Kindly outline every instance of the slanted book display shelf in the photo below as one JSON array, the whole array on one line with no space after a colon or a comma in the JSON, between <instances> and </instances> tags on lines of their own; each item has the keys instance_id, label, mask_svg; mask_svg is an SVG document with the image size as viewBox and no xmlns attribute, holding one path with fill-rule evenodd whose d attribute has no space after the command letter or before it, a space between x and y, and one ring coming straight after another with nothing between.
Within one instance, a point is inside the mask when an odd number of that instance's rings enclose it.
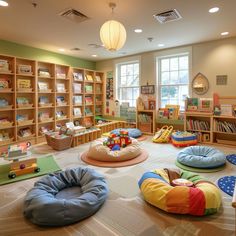
<instances>
[{"instance_id":1,"label":"slanted book display shelf","mask_svg":"<svg viewBox=\"0 0 236 236\"><path fill-rule=\"evenodd\" d=\"M80 68L71 68L70 66L32 60L10 56L0 55L0 147L14 143L24 141L29 141L33 144L45 141L45 133L51 130L55 130L71 120L77 125L83 125L87 127L94 126L94 119L96 114L102 115L103 111L103 100L104 73Z\"/></svg>"}]
</instances>

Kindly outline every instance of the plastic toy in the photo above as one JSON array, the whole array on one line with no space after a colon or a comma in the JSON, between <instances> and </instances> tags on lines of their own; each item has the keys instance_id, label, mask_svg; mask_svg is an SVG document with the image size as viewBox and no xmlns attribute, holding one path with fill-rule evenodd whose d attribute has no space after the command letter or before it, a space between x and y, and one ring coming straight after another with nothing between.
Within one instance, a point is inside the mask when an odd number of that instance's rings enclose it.
<instances>
[{"instance_id":1,"label":"plastic toy","mask_svg":"<svg viewBox=\"0 0 236 236\"><path fill-rule=\"evenodd\" d=\"M165 143L169 142L171 135L171 134L173 130L173 126L163 126L159 131L155 133L154 137L152 139L153 142L160 143Z\"/></svg>"},{"instance_id":2,"label":"plastic toy","mask_svg":"<svg viewBox=\"0 0 236 236\"><path fill-rule=\"evenodd\" d=\"M124 130L120 130L120 132L119 136L118 136L114 134L110 134L106 141L102 144L108 147L112 150L114 146L116 146L116 150L117 150L117 146L119 146L123 148L127 146L132 143L132 142L129 136L128 135L128 131Z\"/></svg>"},{"instance_id":3,"label":"plastic toy","mask_svg":"<svg viewBox=\"0 0 236 236\"><path fill-rule=\"evenodd\" d=\"M40 169L37 165L37 159L33 158L26 160L18 161L23 158L30 157L32 152L28 151L28 150L32 143L28 142L24 142L16 145L10 145L7 150L2 150L1 156L6 160L11 161L10 168L8 175L9 178L14 178L17 176L40 171Z\"/></svg>"}]
</instances>

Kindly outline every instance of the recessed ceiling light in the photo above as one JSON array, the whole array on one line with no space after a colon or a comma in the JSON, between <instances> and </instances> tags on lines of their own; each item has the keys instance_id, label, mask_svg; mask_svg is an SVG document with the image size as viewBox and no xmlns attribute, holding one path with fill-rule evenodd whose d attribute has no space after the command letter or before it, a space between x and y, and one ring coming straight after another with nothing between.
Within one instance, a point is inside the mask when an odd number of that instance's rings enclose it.
<instances>
[{"instance_id":1,"label":"recessed ceiling light","mask_svg":"<svg viewBox=\"0 0 236 236\"><path fill-rule=\"evenodd\" d=\"M95 54L93 54L92 57L97 57L97 55Z\"/></svg>"},{"instance_id":2,"label":"recessed ceiling light","mask_svg":"<svg viewBox=\"0 0 236 236\"><path fill-rule=\"evenodd\" d=\"M8 6L8 3L6 1L2 0L0 0L0 6L4 6L4 7Z\"/></svg>"},{"instance_id":3,"label":"recessed ceiling light","mask_svg":"<svg viewBox=\"0 0 236 236\"><path fill-rule=\"evenodd\" d=\"M142 29L135 29L134 32L137 33L142 33Z\"/></svg>"},{"instance_id":4,"label":"recessed ceiling light","mask_svg":"<svg viewBox=\"0 0 236 236\"><path fill-rule=\"evenodd\" d=\"M162 43L158 44L158 47L162 47L166 45L163 44Z\"/></svg>"},{"instance_id":5,"label":"recessed ceiling light","mask_svg":"<svg viewBox=\"0 0 236 236\"><path fill-rule=\"evenodd\" d=\"M60 52L64 52L66 50L64 48L60 48L58 49Z\"/></svg>"},{"instance_id":6,"label":"recessed ceiling light","mask_svg":"<svg viewBox=\"0 0 236 236\"><path fill-rule=\"evenodd\" d=\"M230 33L228 32L222 32L221 35L224 36L228 35Z\"/></svg>"},{"instance_id":7,"label":"recessed ceiling light","mask_svg":"<svg viewBox=\"0 0 236 236\"><path fill-rule=\"evenodd\" d=\"M209 8L209 13L215 13L219 11L219 8L218 7L214 7L210 9Z\"/></svg>"}]
</instances>

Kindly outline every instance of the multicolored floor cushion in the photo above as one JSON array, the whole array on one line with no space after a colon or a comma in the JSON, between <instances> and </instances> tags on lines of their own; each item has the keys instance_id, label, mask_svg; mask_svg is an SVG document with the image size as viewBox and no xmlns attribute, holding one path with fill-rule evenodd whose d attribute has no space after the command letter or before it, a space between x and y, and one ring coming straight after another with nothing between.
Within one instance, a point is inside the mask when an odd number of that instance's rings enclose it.
<instances>
[{"instance_id":1,"label":"multicolored floor cushion","mask_svg":"<svg viewBox=\"0 0 236 236\"><path fill-rule=\"evenodd\" d=\"M236 165L236 154L230 154L232 155L227 155L226 157L227 161L228 161L233 164Z\"/></svg>"},{"instance_id":2,"label":"multicolored floor cushion","mask_svg":"<svg viewBox=\"0 0 236 236\"><path fill-rule=\"evenodd\" d=\"M139 181L139 186L145 200L152 205L170 213L183 214L187 214L199 216L212 214L217 212L219 210L221 203L221 195L219 189L212 183L206 180L202 177L196 174L190 172L177 170L165 169L161 169L159 170L155 170L145 173ZM180 186L176 186L174 187L171 185L173 180L180 178L186 179L194 183L194 187Z\"/></svg>"},{"instance_id":3,"label":"multicolored floor cushion","mask_svg":"<svg viewBox=\"0 0 236 236\"><path fill-rule=\"evenodd\" d=\"M108 195L108 187L104 178L104 177L92 169L86 168L74 168L48 175L44 177L35 183L33 188L27 193L24 204L24 216L29 219L32 223L43 226L61 226L74 223L84 219L92 215L99 210L102 205L105 201Z\"/></svg>"},{"instance_id":4,"label":"multicolored floor cushion","mask_svg":"<svg viewBox=\"0 0 236 236\"><path fill-rule=\"evenodd\" d=\"M194 145L198 144L197 143L197 135L196 135L188 132L176 131L178 132L173 132L171 136L172 144L175 146L180 147L184 147Z\"/></svg>"},{"instance_id":5,"label":"multicolored floor cushion","mask_svg":"<svg viewBox=\"0 0 236 236\"><path fill-rule=\"evenodd\" d=\"M135 158L140 154L141 154L142 148L141 150L140 144L137 140L132 138L132 140L131 138L132 143L124 148L122 148L119 150L112 151L108 146L103 145L103 141L107 139L99 139L91 143L91 144L87 153L87 156L91 159L99 161L114 162L126 161Z\"/></svg>"},{"instance_id":6,"label":"multicolored floor cushion","mask_svg":"<svg viewBox=\"0 0 236 236\"><path fill-rule=\"evenodd\" d=\"M178 153L177 160L180 163L187 166L198 168L216 168L225 165L226 161L226 159L225 154L218 150L218 149L206 146L193 146L185 148Z\"/></svg>"},{"instance_id":7,"label":"multicolored floor cushion","mask_svg":"<svg viewBox=\"0 0 236 236\"><path fill-rule=\"evenodd\" d=\"M140 137L142 134L142 133L139 129L135 128L118 128L120 129L115 129L110 132L112 134L116 134L118 137L120 134L120 130L127 130L128 132L129 137L136 138Z\"/></svg>"},{"instance_id":8,"label":"multicolored floor cushion","mask_svg":"<svg viewBox=\"0 0 236 236\"><path fill-rule=\"evenodd\" d=\"M236 176L227 176L220 178L218 181L218 185L221 190L231 196L233 196L235 184L236 184Z\"/></svg>"}]
</instances>

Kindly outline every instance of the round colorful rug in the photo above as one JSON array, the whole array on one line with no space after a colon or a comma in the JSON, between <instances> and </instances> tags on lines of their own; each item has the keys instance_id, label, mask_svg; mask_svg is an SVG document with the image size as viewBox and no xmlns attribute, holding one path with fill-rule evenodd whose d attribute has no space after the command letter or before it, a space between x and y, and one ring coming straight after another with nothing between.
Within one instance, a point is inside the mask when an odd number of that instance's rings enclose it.
<instances>
[{"instance_id":1,"label":"round colorful rug","mask_svg":"<svg viewBox=\"0 0 236 236\"><path fill-rule=\"evenodd\" d=\"M236 165L236 154L231 154L226 156L227 161L228 161L233 164Z\"/></svg>"},{"instance_id":2,"label":"round colorful rug","mask_svg":"<svg viewBox=\"0 0 236 236\"><path fill-rule=\"evenodd\" d=\"M220 189L224 192L231 196L233 196L234 189L236 180L236 176L227 176L220 178L217 183Z\"/></svg>"}]
</instances>

